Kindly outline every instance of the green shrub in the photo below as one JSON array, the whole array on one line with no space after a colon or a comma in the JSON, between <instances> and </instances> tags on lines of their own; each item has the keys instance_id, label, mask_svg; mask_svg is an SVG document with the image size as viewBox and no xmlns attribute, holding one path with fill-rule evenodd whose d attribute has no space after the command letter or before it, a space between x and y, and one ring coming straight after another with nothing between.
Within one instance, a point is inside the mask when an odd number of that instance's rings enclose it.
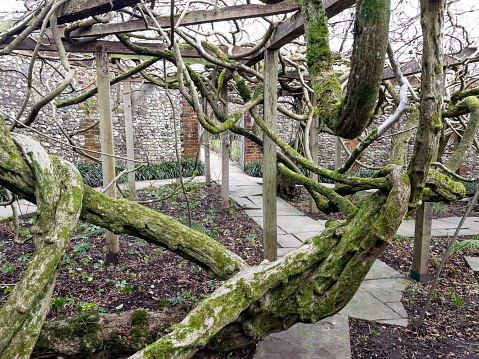
<instances>
[{"instance_id":1,"label":"green shrub","mask_svg":"<svg viewBox=\"0 0 479 359\"><path fill-rule=\"evenodd\" d=\"M8 200L5 189L3 186L0 186L0 202L7 202Z\"/></svg>"},{"instance_id":2,"label":"green shrub","mask_svg":"<svg viewBox=\"0 0 479 359\"><path fill-rule=\"evenodd\" d=\"M263 177L262 161L256 161L247 165L246 169L246 173L251 176L254 177Z\"/></svg>"},{"instance_id":3,"label":"green shrub","mask_svg":"<svg viewBox=\"0 0 479 359\"><path fill-rule=\"evenodd\" d=\"M135 172L135 179L138 181L164 179L178 177L179 171L177 161L165 161L158 163L154 163L139 169ZM102 186L102 165L95 163L91 163L87 164L83 163L76 164L84 183L89 186L94 187ZM195 159L182 159L181 162L183 176L188 177L192 176L195 166ZM198 175L203 175L205 170L204 162L198 161L197 168ZM117 174L126 169L126 164L118 164L115 169ZM120 178L119 182L127 182L127 174L126 174Z\"/></svg>"}]
</instances>

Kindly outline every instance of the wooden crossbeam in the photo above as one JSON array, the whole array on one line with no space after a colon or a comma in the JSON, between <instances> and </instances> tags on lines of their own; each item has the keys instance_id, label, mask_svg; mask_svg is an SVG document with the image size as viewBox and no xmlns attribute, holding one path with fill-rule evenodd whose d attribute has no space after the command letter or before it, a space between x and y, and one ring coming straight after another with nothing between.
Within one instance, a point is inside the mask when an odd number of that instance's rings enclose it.
<instances>
[{"instance_id":1,"label":"wooden crossbeam","mask_svg":"<svg viewBox=\"0 0 479 359\"><path fill-rule=\"evenodd\" d=\"M280 3L274 4L248 4L218 8L215 13L214 10L205 10L191 11L184 16L181 22L182 26L233 20L282 14L292 12L299 9L298 4L293 0L287 0ZM119 33L148 30L144 20L135 20L124 23L96 24L86 29L79 29L71 32L71 37L83 37L104 36ZM171 24L169 16L162 16L156 18L159 24L163 28L169 28ZM151 20L149 26L155 26ZM175 25L180 17L175 18Z\"/></svg>"},{"instance_id":2,"label":"wooden crossbeam","mask_svg":"<svg viewBox=\"0 0 479 359\"><path fill-rule=\"evenodd\" d=\"M453 55L448 54L444 55L443 67L455 66L460 64L469 57L473 55L478 48L472 47L467 47L458 53ZM409 62L401 67L401 71L404 76L407 76L419 73L422 71L420 62L414 59ZM382 80L396 79L394 73L392 69L388 68L383 71ZM470 62L479 62L479 57L470 60Z\"/></svg>"},{"instance_id":3,"label":"wooden crossbeam","mask_svg":"<svg viewBox=\"0 0 479 359\"><path fill-rule=\"evenodd\" d=\"M59 10L58 23L61 24L83 19L88 17L102 14L129 6L133 6L141 2L141 0L70 0L62 5Z\"/></svg>"},{"instance_id":4,"label":"wooden crossbeam","mask_svg":"<svg viewBox=\"0 0 479 359\"><path fill-rule=\"evenodd\" d=\"M125 55L137 55L127 48L119 41L113 41L98 40L87 43L72 44L65 41L63 43L66 51L73 53L94 53L104 51L110 54ZM202 57L195 49L185 45L179 45L183 57L197 59L202 59ZM16 50L33 50L36 45L36 41L30 38L27 38L16 47ZM156 43L134 43L137 45L147 47L152 50L157 50L168 51L167 45ZM40 51L46 51L57 52L55 44L43 42ZM238 55L246 52L251 48L241 47L233 47L232 50L233 54ZM6 47L5 46L14 39L10 39L0 46L0 48ZM223 52L228 53L228 47L219 47ZM248 59L252 56L245 56L244 59ZM206 49L206 51L213 54L210 50Z\"/></svg>"},{"instance_id":5,"label":"wooden crossbeam","mask_svg":"<svg viewBox=\"0 0 479 359\"><path fill-rule=\"evenodd\" d=\"M304 21L299 11L293 15L293 16L278 27L272 37L264 47L253 55L251 60L246 63L247 66L251 66L260 61L264 58L264 52L266 49L273 50L277 49L292 41L304 33ZM350 7L355 3L355 0L323 0L323 1L328 18L330 18Z\"/></svg>"}]
</instances>

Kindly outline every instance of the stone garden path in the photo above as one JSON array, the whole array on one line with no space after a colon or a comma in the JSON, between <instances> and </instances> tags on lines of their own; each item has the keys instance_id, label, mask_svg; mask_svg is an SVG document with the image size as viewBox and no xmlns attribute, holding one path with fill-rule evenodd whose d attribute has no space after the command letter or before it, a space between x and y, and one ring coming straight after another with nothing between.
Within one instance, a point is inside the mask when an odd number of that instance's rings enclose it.
<instances>
[{"instance_id":1,"label":"stone garden path","mask_svg":"<svg viewBox=\"0 0 479 359\"><path fill-rule=\"evenodd\" d=\"M346 307L333 317L327 318L315 324L298 324L285 331L270 335L258 344L254 359L346 359L351 358L348 317L392 325L407 326L408 322L407 314L401 302L402 292L408 286L408 280L384 263L378 260L374 264L355 295ZM278 256L280 257L302 244L305 239L315 235L324 228L325 221L316 221L305 215L282 199L277 197ZM262 179L249 176L234 164L230 162L230 197L243 207L258 225L262 226ZM432 236L453 235L460 218L454 217L432 221ZM211 179L221 184L221 159L219 155L211 153ZM479 234L479 218L467 218L461 233L465 235ZM414 237L414 222L405 220L399 228L398 235ZM20 214L35 213L36 206L21 199L18 204ZM153 185L164 184L172 180L136 182L138 189ZM11 215L10 207L0 207L0 219ZM202 176L196 180L203 181L206 179Z\"/></svg>"}]
</instances>

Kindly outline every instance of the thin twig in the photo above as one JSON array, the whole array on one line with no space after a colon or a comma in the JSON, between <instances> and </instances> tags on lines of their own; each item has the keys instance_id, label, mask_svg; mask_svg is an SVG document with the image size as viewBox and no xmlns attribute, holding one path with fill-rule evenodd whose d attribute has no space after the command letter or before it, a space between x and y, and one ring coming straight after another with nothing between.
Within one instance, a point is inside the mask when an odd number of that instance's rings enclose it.
<instances>
[{"instance_id":1,"label":"thin twig","mask_svg":"<svg viewBox=\"0 0 479 359\"><path fill-rule=\"evenodd\" d=\"M119 178L125 174L136 171L137 170L145 166L145 164L143 164L131 170L126 169L119 173L107 186L100 191L100 193L105 193Z\"/></svg>"}]
</instances>

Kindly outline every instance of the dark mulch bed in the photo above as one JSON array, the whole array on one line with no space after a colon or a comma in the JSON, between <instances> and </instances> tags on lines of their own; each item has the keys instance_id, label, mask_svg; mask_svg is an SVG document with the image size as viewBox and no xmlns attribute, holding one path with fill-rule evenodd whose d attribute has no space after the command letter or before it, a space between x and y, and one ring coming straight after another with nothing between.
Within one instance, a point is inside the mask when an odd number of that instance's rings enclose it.
<instances>
[{"instance_id":1,"label":"dark mulch bed","mask_svg":"<svg viewBox=\"0 0 479 359\"><path fill-rule=\"evenodd\" d=\"M477 329L479 324L479 276L474 274L464 260L464 256L479 255L479 249L457 253L448 260L443 270L433 298L428 308L426 318L422 325L417 330L416 323L424 304L434 277L450 238L431 238L431 258L429 267L430 281L423 284L410 280L410 285L403 294L402 301L410 319L407 328L377 324L350 318L350 340L353 358L479 358L479 333ZM380 259L409 278L413 255L413 239L398 236L392 244L387 247ZM433 218L462 217L469 202L469 198L452 204L436 203L433 207ZM304 191L288 201L307 214L316 219L345 219L341 215L309 214L308 196ZM479 206L475 206L469 214L470 218L479 216ZM359 200L367 194L353 196L351 200ZM458 237L460 241L469 237Z\"/></svg>"},{"instance_id":2,"label":"dark mulch bed","mask_svg":"<svg viewBox=\"0 0 479 359\"><path fill-rule=\"evenodd\" d=\"M48 319L53 319L60 313L71 317L82 311L93 310L115 312L139 307L154 310L160 305L166 305L183 310L190 308L216 288L219 283L206 277L205 272L196 265L164 249L126 235L120 235L120 266L108 267L104 265L105 251L103 230L86 224L79 224L62 265L54 292L54 303L66 299L61 309L49 312ZM464 254L475 254L471 251L457 254L448 261L428 311L427 319L417 331L414 324L425 300L430 284L417 284L413 280L401 299L411 319L407 328L382 325L351 319L350 324L352 358L440 358L444 357L463 358L479 358L479 335L476 329L479 323L479 317L477 312L479 289L478 277L469 270L464 260ZM259 264L262 259L262 230L233 202L230 210L224 213L221 209L219 186L214 185L210 188L205 186L188 186L193 226L211 236L242 257L251 265ZM7 226L0 224L0 305L6 300L9 288L21 278L33 249L33 244L18 245L12 243L12 230ZM408 277L412 259L412 240L400 237L386 249L381 258L385 262ZM147 205L177 219L187 220L187 207L182 195L178 194L168 201ZM195 358L223 358L252 359L255 349L254 344L230 353L219 353L206 350L196 354ZM451 205L435 204L434 217L439 218L462 215L468 202L461 201ZM431 264L429 269L432 278L447 244L445 238L433 238L431 242ZM289 202L308 213L307 196L303 193ZM140 195L142 200L166 195L151 187ZM312 215L317 219L342 219L341 215ZM24 223L23 237L29 236L28 228L31 224ZM479 212L475 208L470 216L478 216Z\"/></svg>"},{"instance_id":3,"label":"dark mulch bed","mask_svg":"<svg viewBox=\"0 0 479 359\"><path fill-rule=\"evenodd\" d=\"M139 239L126 235L119 235L121 252L119 266L105 266L105 249L104 230L84 223L79 223L62 264L54 291L52 309L65 301L59 310L51 310L46 320L51 320L60 314L70 317L86 311L94 310L112 313L134 308L157 309L159 305L167 305L179 311L184 311L191 308L219 286L219 281L208 279L203 269L167 250ZM188 195L192 215L193 227L206 233L243 258L251 265L259 264L262 259L262 229L232 200L230 209L226 212L221 210L220 192L219 186L187 185ZM33 245L30 241L23 245L13 244L13 233L10 227L0 224L0 306L7 300L8 288L12 287L22 276L33 251ZM184 220L187 224L187 207L183 196L180 192L169 200L148 205L171 217ZM254 354L255 344L229 353L217 353L206 350L196 354L194 358L224 358L251 359ZM149 188L138 196L144 200L163 196L171 190L159 192L154 188ZM28 237L31 224L26 221L22 224L23 239Z\"/></svg>"}]
</instances>

